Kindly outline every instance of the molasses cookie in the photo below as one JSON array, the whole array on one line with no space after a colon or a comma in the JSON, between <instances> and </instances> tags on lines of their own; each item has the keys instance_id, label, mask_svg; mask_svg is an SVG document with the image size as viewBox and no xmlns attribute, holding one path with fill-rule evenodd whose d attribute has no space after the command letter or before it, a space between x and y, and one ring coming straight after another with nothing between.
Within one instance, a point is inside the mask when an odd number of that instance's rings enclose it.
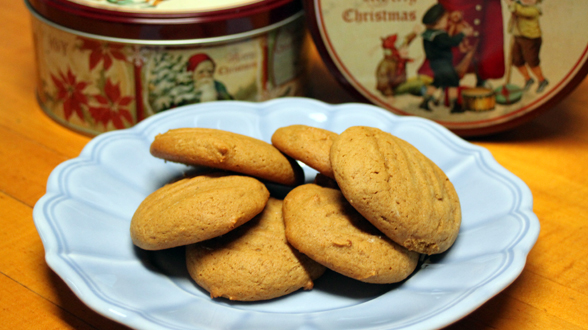
<instances>
[{"instance_id":1,"label":"molasses cookie","mask_svg":"<svg viewBox=\"0 0 588 330\"><path fill-rule=\"evenodd\" d=\"M444 252L455 242L461 223L461 212L459 199L454 187L444 172L434 163L408 142L376 128L357 126L348 128L333 143L330 156L335 178L343 194L355 209L391 239L410 250L426 254L435 254Z\"/></svg>"},{"instance_id":2,"label":"molasses cookie","mask_svg":"<svg viewBox=\"0 0 588 330\"><path fill-rule=\"evenodd\" d=\"M295 188L285 197L283 209L287 239L294 247L314 260L332 270L352 278L369 283L393 283L401 281L408 277L415 269L418 262L419 254L411 251L395 243L384 235L358 213L347 201L339 190L321 187L314 184L306 184Z\"/></svg>"},{"instance_id":3,"label":"molasses cookie","mask_svg":"<svg viewBox=\"0 0 588 330\"><path fill-rule=\"evenodd\" d=\"M266 300L282 296L303 288L307 290L313 288L313 281L324 273L325 268L294 249L286 241L284 224L282 214L282 200L270 198L264 211L246 224L220 237L188 246L186 250L186 256L187 266L190 274L197 284L209 292L212 298L223 297L233 300L246 301Z\"/></svg>"},{"instance_id":4,"label":"molasses cookie","mask_svg":"<svg viewBox=\"0 0 588 330\"><path fill-rule=\"evenodd\" d=\"M179 128L157 135L151 145L150 151L153 156L170 161L191 165L204 166L245 174L269 181L286 185L295 185L304 182L304 174L302 168L293 160L284 155L280 151L270 144L258 139L235 133L216 129L202 128Z\"/></svg>"},{"instance_id":5,"label":"molasses cookie","mask_svg":"<svg viewBox=\"0 0 588 330\"><path fill-rule=\"evenodd\" d=\"M263 210L270 194L264 184L254 178L245 176L217 174L199 176L178 181L160 188L145 198L132 217L130 229L132 241L137 246L146 250L158 250L190 244L215 237L226 233L250 220Z\"/></svg>"},{"instance_id":6,"label":"molasses cookie","mask_svg":"<svg viewBox=\"0 0 588 330\"><path fill-rule=\"evenodd\" d=\"M271 140L273 145L282 152L293 158L302 162L326 176L334 178L331 167L329 156L331 145L338 134L324 129L303 125L292 125L277 129L272 136Z\"/></svg>"}]
</instances>

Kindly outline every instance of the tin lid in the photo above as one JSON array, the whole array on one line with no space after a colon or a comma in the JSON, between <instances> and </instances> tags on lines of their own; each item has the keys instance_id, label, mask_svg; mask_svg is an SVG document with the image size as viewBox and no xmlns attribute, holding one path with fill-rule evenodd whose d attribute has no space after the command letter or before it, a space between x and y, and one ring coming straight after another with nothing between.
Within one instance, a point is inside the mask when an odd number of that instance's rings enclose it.
<instances>
[{"instance_id":1,"label":"tin lid","mask_svg":"<svg viewBox=\"0 0 588 330\"><path fill-rule=\"evenodd\" d=\"M110 0L103 1L91 0L66 0L63 2L71 2L90 7L99 8L111 11L120 12L149 13L188 13L216 11L247 6L248 5L264 1L262 0L201 0L197 1L191 0Z\"/></svg>"},{"instance_id":2,"label":"tin lid","mask_svg":"<svg viewBox=\"0 0 588 330\"><path fill-rule=\"evenodd\" d=\"M133 0L25 0L34 11L49 21L66 28L85 33L115 38L142 40L183 40L221 37L254 31L282 21L301 11L303 6L299 0Z\"/></svg>"},{"instance_id":3,"label":"tin lid","mask_svg":"<svg viewBox=\"0 0 588 330\"><path fill-rule=\"evenodd\" d=\"M513 128L551 108L569 94L588 75L588 22L585 18L588 2L561 2L532 0L304 0L307 22L317 49L326 66L339 83L360 100L378 105L396 114L421 116L438 122L461 136L473 136L489 134Z\"/></svg>"}]
</instances>

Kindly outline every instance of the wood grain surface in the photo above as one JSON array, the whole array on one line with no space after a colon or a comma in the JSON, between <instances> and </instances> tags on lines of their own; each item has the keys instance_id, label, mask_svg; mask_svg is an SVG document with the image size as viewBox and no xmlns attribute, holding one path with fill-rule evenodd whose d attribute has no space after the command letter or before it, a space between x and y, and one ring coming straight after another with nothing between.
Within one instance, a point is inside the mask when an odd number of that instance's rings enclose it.
<instances>
[{"instance_id":1,"label":"wood grain surface","mask_svg":"<svg viewBox=\"0 0 588 330\"><path fill-rule=\"evenodd\" d=\"M588 329L588 240L588 79L584 81L572 94L548 112L513 130L488 137L469 139L472 143L488 148L499 163L527 183L534 195L534 210L541 223L540 236L521 275L508 287L471 314L448 328L451 329ZM49 174L61 162L77 156L90 138L71 131L54 122L42 112L35 98L35 69L30 18L23 1L4 1L0 13L0 97L0 321L0 329L123 329L126 328L98 314L84 305L61 279L45 263L43 246L33 222L32 209L44 192ZM314 57L311 72L315 69L313 97L332 103L353 101L325 72L324 66Z\"/></svg>"}]
</instances>

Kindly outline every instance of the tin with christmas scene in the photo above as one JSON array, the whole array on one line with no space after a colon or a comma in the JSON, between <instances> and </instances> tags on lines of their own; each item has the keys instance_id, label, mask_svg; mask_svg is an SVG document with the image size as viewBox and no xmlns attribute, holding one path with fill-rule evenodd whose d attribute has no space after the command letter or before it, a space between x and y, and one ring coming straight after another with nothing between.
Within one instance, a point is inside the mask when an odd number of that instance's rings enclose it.
<instances>
[{"instance_id":1,"label":"tin with christmas scene","mask_svg":"<svg viewBox=\"0 0 588 330\"><path fill-rule=\"evenodd\" d=\"M316 46L326 66L340 84L362 101L373 103L397 114L419 116L434 120L462 136L484 135L511 129L551 108L571 92L588 74L588 36L588 1L520 0L305 0L304 5L309 28Z\"/></svg>"},{"instance_id":2,"label":"tin with christmas scene","mask_svg":"<svg viewBox=\"0 0 588 330\"><path fill-rule=\"evenodd\" d=\"M261 101L284 96L299 96L304 94L305 51L305 25L301 2L293 0L213 0L203 1L181 0L26 0L31 14L38 75L37 96L42 109L56 121L74 130L91 135L132 126L151 115L183 105L201 102L229 100Z\"/></svg>"}]
</instances>

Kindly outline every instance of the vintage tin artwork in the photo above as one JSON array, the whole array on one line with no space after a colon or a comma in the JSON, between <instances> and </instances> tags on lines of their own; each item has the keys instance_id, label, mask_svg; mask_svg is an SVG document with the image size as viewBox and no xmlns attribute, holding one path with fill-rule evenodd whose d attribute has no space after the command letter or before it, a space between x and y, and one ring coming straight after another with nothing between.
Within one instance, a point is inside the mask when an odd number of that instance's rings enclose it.
<instances>
[{"instance_id":1,"label":"vintage tin artwork","mask_svg":"<svg viewBox=\"0 0 588 330\"><path fill-rule=\"evenodd\" d=\"M316 45L326 65L342 84L361 98L398 114L419 116L432 119L463 136L487 134L511 128L549 108L568 94L585 77L588 70L587 62L588 28L586 19L588 1L520 0L307 0L305 4L310 28Z\"/></svg>"},{"instance_id":2,"label":"vintage tin artwork","mask_svg":"<svg viewBox=\"0 0 588 330\"><path fill-rule=\"evenodd\" d=\"M302 52L305 30L302 10L290 11L290 16L259 28L242 29L233 34L215 35L186 39L162 39L157 38L134 39L99 35L62 26L41 15L31 8L38 72L38 99L44 111L57 121L71 128L91 135L132 126L148 116L186 104L220 100L238 100L261 101L283 96L303 95L303 82L304 60ZM78 0L71 3L92 7L88 11L96 11L137 14L142 13L169 15L196 10L193 2L178 0L153 1L137 0L114 1ZM240 6L261 1L232 0L219 2L207 1L197 3L201 12L223 13Z\"/></svg>"}]
</instances>

